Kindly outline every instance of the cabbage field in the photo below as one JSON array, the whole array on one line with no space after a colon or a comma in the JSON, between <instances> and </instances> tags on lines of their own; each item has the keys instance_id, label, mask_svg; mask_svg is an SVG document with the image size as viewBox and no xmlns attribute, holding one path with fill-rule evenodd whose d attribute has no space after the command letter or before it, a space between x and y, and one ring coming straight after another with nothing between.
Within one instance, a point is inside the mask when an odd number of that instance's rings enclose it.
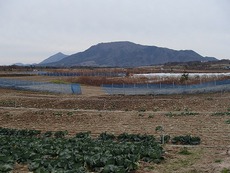
<instances>
[{"instance_id":1,"label":"cabbage field","mask_svg":"<svg viewBox=\"0 0 230 173\"><path fill-rule=\"evenodd\" d=\"M92 139L89 132L85 132L77 133L75 137L65 138L63 137L69 132L65 131L60 131L54 132L49 131L41 134L41 131L35 130L19 130L3 128L0 128L0 172L8 172L14 169L14 164L16 163L28 165L28 170L37 173L55 172L62 173L75 173L96 172L109 173L113 172L120 173L133 171L138 169L139 161L159 163L163 160L163 149L153 136L149 135L144 135L122 134L116 137L113 134L101 133L98 138Z\"/></svg>"},{"instance_id":2,"label":"cabbage field","mask_svg":"<svg viewBox=\"0 0 230 173\"><path fill-rule=\"evenodd\" d=\"M161 146L152 135L129 134L125 133L121 134L117 137L112 134L109 134L105 132L100 134L97 138L91 138L90 132L81 132L76 134L75 137L65 138L68 133L67 131L57 131L55 132L49 131L42 133L38 130L30 130L24 129L20 130L5 128L0 128L0 172L8 172L14 169L14 165L15 163L28 165L28 170L37 173L51 172L76 173L94 172L109 173L123 173L133 171L139 169L139 161L159 163L165 158L163 156L164 152ZM200 143L200 137L193 137L186 135L188 136L182 136L174 137L172 142L175 143L196 145Z\"/></svg>"}]
</instances>

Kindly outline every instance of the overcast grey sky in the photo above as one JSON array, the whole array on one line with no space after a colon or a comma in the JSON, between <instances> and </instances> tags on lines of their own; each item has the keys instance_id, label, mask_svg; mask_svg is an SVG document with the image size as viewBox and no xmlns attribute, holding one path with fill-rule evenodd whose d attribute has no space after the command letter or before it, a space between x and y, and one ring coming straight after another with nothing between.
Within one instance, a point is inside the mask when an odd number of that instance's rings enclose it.
<instances>
[{"instance_id":1,"label":"overcast grey sky","mask_svg":"<svg viewBox=\"0 0 230 173\"><path fill-rule=\"evenodd\" d=\"M18 62L27 63L37 63L58 52L62 52L65 54L71 54L83 51L95 44L103 42L122 41L129 41L145 45L153 45L161 47L166 47L178 50L185 49L191 49L204 56L213 56L219 59L230 59L230 0L0 0L0 64L10 64Z\"/></svg>"}]
</instances>

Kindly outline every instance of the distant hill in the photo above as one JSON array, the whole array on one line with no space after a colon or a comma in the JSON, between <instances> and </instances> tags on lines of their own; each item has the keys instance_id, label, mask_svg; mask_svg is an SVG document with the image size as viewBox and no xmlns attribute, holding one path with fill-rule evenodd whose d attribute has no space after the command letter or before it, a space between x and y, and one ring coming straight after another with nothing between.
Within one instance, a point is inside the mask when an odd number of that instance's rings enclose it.
<instances>
[{"instance_id":1,"label":"distant hill","mask_svg":"<svg viewBox=\"0 0 230 173\"><path fill-rule=\"evenodd\" d=\"M68 55L63 54L63 53L60 52L56 54L51 56L48 58L39 63L39 65L50 63L56 62L59 61L68 56Z\"/></svg>"},{"instance_id":2,"label":"distant hill","mask_svg":"<svg viewBox=\"0 0 230 173\"><path fill-rule=\"evenodd\" d=\"M17 63L16 63L12 65L19 66L23 66L21 67L26 66L33 66L38 65L36 63L30 64Z\"/></svg>"},{"instance_id":3,"label":"distant hill","mask_svg":"<svg viewBox=\"0 0 230 173\"><path fill-rule=\"evenodd\" d=\"M16 63L12 65L21 66L26 66L27 64L20 63Z\"/></svg>"},{"instance_id":4,"label":"distant hill","mask_svg":"<svg viewBox=\"0 0 230 173\"><path fill-rule=\"evenodd\" d=\"M129 67L146 66L151 65L162 64L170 62L178 62L201 61L215 61L218 59L211 57L204 57L200 55L192 50L175 50L153 46L146 46L137 44L130 42L113 42L109 43L101 43L93 46L83 52L80 52L66 57L59 61L51 63L43 64L49 66L65 67L76 66L86 66L115 67Z\"/></svg>"}]
</instances>

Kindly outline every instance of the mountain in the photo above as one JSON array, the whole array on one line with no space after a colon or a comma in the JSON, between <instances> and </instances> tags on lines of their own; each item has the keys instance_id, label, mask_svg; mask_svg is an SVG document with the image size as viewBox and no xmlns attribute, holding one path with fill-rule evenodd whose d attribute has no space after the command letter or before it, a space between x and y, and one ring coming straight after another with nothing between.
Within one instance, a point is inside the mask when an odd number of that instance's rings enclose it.
<instances>
[{"instance_id":1,"label":"mountain","mask_svg":"<svg viewBox=\"0 0 230 173\"><path fill-rule=\"evenodd\" d=\"M21 66L26 66L26 64L20 63L16 63L12 65Z\"/></svg>"},{"instance_id":2,"label":"mountain","mask_svg":"<svg viewBox=\"0 0 230 173\"><path fill-rule=\"evenodd\" d=\"M68 55L63 54L63 53L60 52L56 54L52 56L51 56L48 58L39 63L39 65L50 63L53 63L59 61L68 56Z\"/></svg>"},{"instance_id":3,"label":"mountain","mask_svg":"<svg viewBox=\"0 0 230 173\"><path fill-rule=\"evenodd\" d=\"M12 65L19 66L23 66L21 67L26 66L33 66L38 65L36 63L30 64L16 63L15 63Z\"/></svg>"},{"instance_id":4,"label":"mountain","mask_svg":"<svg viewBox=\"0 0 230 173\"><path fill-rule=\"evenodd\" d=\"M137 44L130 42L112 42L110 43L101 43L93 46L83 52L80 52L69 56L59 61L53 63L43 64L49 66L58 66L62 67L79 66L87 66L116 67L114 66L121 67L130 67L145 66L150 65L163 64L169 62L177 62L200 61L214 61L218 59L210 57L204 57L195 52L191 50L175 50L153 46L146 46Z\"/></svg>"}]
</instances>

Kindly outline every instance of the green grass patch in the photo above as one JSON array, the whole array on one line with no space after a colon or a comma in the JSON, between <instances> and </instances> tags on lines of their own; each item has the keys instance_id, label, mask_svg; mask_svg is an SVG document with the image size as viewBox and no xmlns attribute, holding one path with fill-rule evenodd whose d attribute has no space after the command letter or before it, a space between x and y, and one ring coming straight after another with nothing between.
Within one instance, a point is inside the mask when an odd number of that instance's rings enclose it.
<instances>
[{"instance_id":1,"label":"green grass patch","mask_svg":"<svg viewBox=\"0 0 230 173\"><path fill-rule=\"evenodd\" d=\"M230 112L215 112L210 115L212 116L230 116Z\"/></svg>"},{"instance_id":2,"label":"green grass patch","mask_svg":"<svg viewBox=\"0 0 230 173\"><path fill-rule=\"evenodd\" d=\"M0 103L1 106L15 106L16 102L13 100L1 100Z\"/></svg>"},{"instance_id":3,"label":"green grass patch","mask_svg":"<svg viewBox=\"0 0 230 173\"><path fill-rule=\"evenodd\" d=\"M223 168L221 171L221 173L230 173L230 169L226 168Z\"/></svg>"},{"instance_id":4,"label":"green grass patch","mask_svg":"<svg viewBox=\"0 0 230 173\"><path fill-rule=\"evenodd\" d=\"M67 112L68 117L69 116L71 116L75 113L71 112Z\"/></svg>"},{"instance_id":5,"label":"green grass patch","mask_svg":"<svg viewBox=\"0 0 230 173\"><path fill-rule=\"evenodd\" d=\"M62 116L64 114L61 112L54 112L53 115L58 116Z\"/></svg>"},{"instance_id":6,"label":"green grass patch","mask_svg":"<svg viewBox=\"0 0 230 173\"><path fill-rule=\"evenodd\" d=\"M51 83L58 84L69 84L71 83L61 80L52 80Z\"/></svg>"},{"instance_id":7,"label":"green grass patch","mask_svg":"<svg viewBox=\"0 0 230 173\"><path fill-rule=\"evenodd\" d=\"M188 155L192 154L190 151L189 152L187 147L185 147L183 148L179 151L179 154L184 155Z\"/></svg>"},{"instance_id":8,"label":"green grass patch","mask_svg":"<svg viewBox=\"0 0 230 173\"><path fill-rule=\"evenodd\" d=\"M147 117L150 118L154 118L154 116L155 115L151 114Z\"/></svg>"},{"instance_id":9,"label":"green grass patch","mask_svg":"<svg viewBox=\"0 0 230 173\"><path fill-rule=\"evenodd\" d=\"M225 121L226 124L230 124L230 119L228 120Z\"/></svg>"},{"instance_id":10,"label":"green grass patch","mask_svg":"<svg viewBox=\"0 0 230 173\"><path fill-rule=\"evenodd\" d=\"M181 116L192 116L199 115L199 113L195 112L187 111L183 111L185 112L175 113L169 112L164 115L170 117Z\"/></svg>"},{"instance_id":11,"label":"green grass patch","mask_svg":"<svg viewBox=\"0 0 230 173\"><path fill-rule=\"evenodd\" d=\"M146 112L146 109L142 108L141 108L137 111L140 112Z\"/></svg>"},{"instance_id":12,"label":"green grass patch","mask_svg":"<svg viewBox=\"0 0 230 173\"><path fill-rule=\"evenodd\" d=\"M170 160L161 167L160 172L166 173L179 172L184 172L184 169L189 168L199 161L201 158L203 150L201 149L196 149L192 148L191 150L192 150L191 154L187 155L179 154L178 152L178 156L175 156L175 158L171 160ZM191 173L200 173L200 171L195 169L191 170Z\"/></svg>"},{"instance_id":13,"label":"green grass patch","mask_svg":"<svg viewBox=\"0 0 230 173\"><path fill-rule=\"evenodd\" d=\"M216 161L215 159L215 163L221 163L223 161L221 159L217 159Z\"/></svg>"}]
</instances>

